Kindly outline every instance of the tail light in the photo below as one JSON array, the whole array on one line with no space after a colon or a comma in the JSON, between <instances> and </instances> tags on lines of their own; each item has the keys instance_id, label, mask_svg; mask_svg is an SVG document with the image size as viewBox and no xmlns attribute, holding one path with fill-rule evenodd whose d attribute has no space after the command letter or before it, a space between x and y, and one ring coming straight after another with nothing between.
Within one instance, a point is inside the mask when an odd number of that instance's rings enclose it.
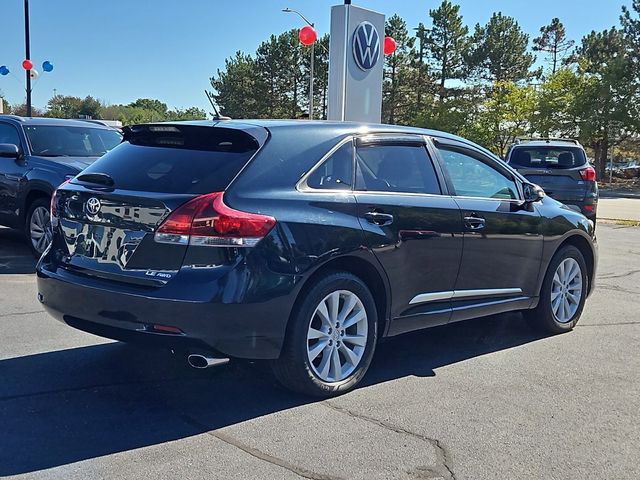
<instances>
[{"instance_id":1,"label":"tail light","mask_svg":"<svg viewBox=\"0 0 640 480\"><path fill-rule=\"evenodd\" d=\"M58 196L57 194L59 189L71 181L72 177L66 180L55 189L52 195L50 203L50 215L52 226L53 227L57 226L58 218Z\"/></svg>"},{"instance_id":2,"label":"tail light","mask_svg":"<svg viewBox=\"0 0 640 480\"><path fill-rule=\"evenodd\" d=\"M275 218L268 216L235 210L223 204L223 192L217 192L196 197L175 210L168 216L155 233L154 240L161 243L178 244L185 244L220 247L230 246L239 247L250 247L254 246L269 233L276 223Z\"/></svg>"},{"instance_id":3,"label":"tail light","mask_svg":"<svg viewBox=\"0 0 640 480\"><path fill-rule=\"evenodd\" d=\"M583 208L584 211L588 213L593 213L595 206L593 205L584 205Z\"/></svg>"},{"instance_id":4,"label":"tail light","mask_svg":"<svg viewBox=\"0 0 640 480\"><path fill-rule=\"evenodd\" d=\"M589 167L580 171L580 174L583 180L588 181L596 181L596 172L594 168L590 166Z\"/></svg>"}]
</instances>

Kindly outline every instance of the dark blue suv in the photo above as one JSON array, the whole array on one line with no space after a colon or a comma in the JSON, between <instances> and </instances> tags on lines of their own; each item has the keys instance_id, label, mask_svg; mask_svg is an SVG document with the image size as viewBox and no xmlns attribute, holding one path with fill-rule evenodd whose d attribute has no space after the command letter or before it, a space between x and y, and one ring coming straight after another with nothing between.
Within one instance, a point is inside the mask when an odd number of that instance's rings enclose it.
<instances>
[{"instance_id":1,"label":"dark blue suv","mask_svg":"<svg viewBox=\"0 0 640 480\"><path fill-rule=\"evenodd\" d=\"M246 120L137 125L125 128L123 142L56 191L52 201L53 242L38 263L38 299L49 313L70 326L105 337L166 347L183 353L193 367L204 368L236 358L271 361L276 377L286 386L311 395L328 396L352 389L363 377L371 361L378 338L507 311L524 311L534 324L551 333L567 332L577 324L592 286L597 262L593 224L579 213L550 198L490 152L463 139L442 132L390 126L331 122Z\"/></svg>"},{"instance_id":2,"label":"dark blue suv","mask_svg":"<svg viewBox=\"0 0 640 480\"><path fill-rule=\"evenodd\" d=\"M119 131L99 124L78 120L68 120L48 118L26 118L8 115L0 115L0 225L24 230L28 243L35 255L40 256L49 244L51 238L49 208L50 198L55 188L68 179L73 177L99 157L119 144L122 138Z\"/></svg>"}]
</instances>

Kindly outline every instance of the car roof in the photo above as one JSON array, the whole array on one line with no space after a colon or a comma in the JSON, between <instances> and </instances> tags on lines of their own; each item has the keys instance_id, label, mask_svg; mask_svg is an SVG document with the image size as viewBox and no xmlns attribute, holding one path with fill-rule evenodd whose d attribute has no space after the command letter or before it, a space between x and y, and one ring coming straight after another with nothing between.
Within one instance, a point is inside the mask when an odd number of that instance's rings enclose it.
<instances>
[{"instance_id":1,"label":"car roof","mask_svg":"<svg viewBox=\"0 0 640 480\"><path fill-rule=\"evenodd\" d=\"M53 126L62 126L91 127L102 129L113 130L113 128L93 121L78 119L66 119L42 117L24 117L13 115L0 115L0 120L8 121L13 124L28 125Z\"/></svg>"},{"instance_id":2,"label":"car roof","mask_svg":"<svg viewBox=\"0 0 640 480\"><path fill-rule=\"evenodd\" d=\"M580 144L577 141L569 139L556 139L544 140L533 140L523 141L519 143L514 144L512 148L533 147L575 147L582 148Z\"/></svg>"},{"instance_id":3,"label":"car roof","mask_svg":"<svg viewBox=\"0 0 640 480\"><path fill-rule=\"evenodd\" d=\"M198 126L224 127L238 129L261 127L272 131L280 129L294 129L314 130L326 132L331 131L337 136L353 134L382 133L412 134L429 136L456 141L477 149L494 158L499 158L487 149L464 138L442 131L406 126L344 121L308 120L304 119L298 120L260 119L247 119L245 120L205 120L174 122L164 122L172 124L182 124Z\"/></svg>"}]
</instances>

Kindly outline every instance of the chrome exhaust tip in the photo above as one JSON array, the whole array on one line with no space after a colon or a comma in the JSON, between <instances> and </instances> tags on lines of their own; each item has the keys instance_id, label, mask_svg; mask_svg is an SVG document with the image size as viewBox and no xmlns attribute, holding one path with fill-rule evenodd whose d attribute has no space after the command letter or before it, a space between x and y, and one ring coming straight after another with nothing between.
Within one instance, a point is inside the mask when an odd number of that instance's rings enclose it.
<instances>
[{"instance_id":1,"label":"chrome exhaust tip","mask_svg":"<svg viewBox=\"0 0 640 480\"><path fill-rule=\"evenodd\" d=\"M212 367L219 366L225 364L229 362L229 358L214 358L206 355L198 354L189 354L187 360L189 365L194 368L199 369L204 369Z\"/></svg>"}]
</instances>

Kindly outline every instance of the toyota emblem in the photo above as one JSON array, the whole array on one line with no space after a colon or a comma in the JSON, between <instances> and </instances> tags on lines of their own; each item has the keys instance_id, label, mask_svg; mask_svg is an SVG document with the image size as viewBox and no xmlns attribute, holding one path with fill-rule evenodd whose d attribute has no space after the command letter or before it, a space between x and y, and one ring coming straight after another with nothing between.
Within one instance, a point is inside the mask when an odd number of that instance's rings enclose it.
<instances>
[{"instance_id":1,"label":"toyota emblem","mask_svg":"<svg viewBox=\"0 0 640 480\"><path fill-rule=\"evenodd\" d=\"M92 197L87 200L85 207L88 214L93 215L97 215L101 208L101 203L99 199L95 197Z\"/></svg>"}]
</instances>

